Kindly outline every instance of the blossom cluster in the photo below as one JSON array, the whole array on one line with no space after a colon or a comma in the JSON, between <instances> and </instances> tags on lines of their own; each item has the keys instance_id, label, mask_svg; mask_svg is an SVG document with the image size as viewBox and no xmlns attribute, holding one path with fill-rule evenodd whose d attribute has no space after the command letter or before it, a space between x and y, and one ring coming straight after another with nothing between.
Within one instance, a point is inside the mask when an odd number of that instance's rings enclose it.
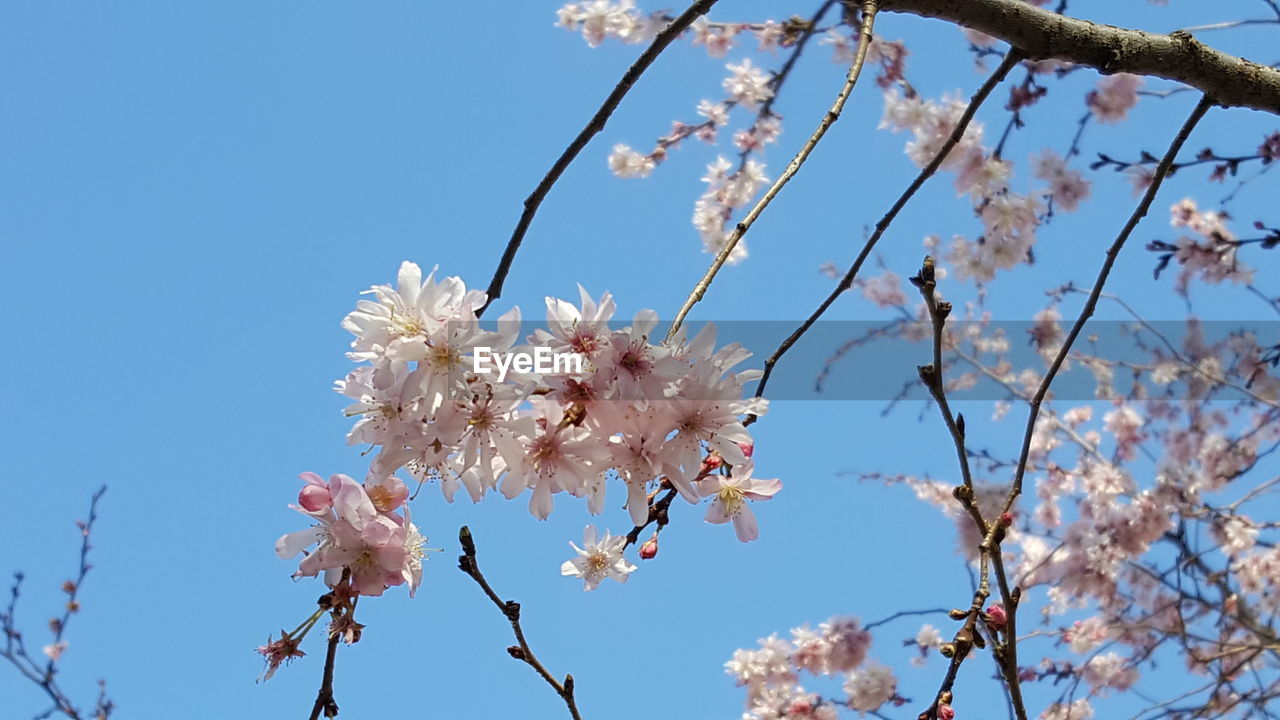
<instances>
[{"instance_id":1,"label":"blossom cluster","mask_svg":"<svg viewBox=\"0 0 1280 720\"><path fill-rule=\"evenodd\" d=\"M1047 209L1045 199L1051 199L1064 211L1074 211L1089 194L1091 186L1057 154L1047 150L1031 159L1035 176L1048 183L1050 187L1023 194L1013 191L1010 184L1014 166L983 144L984 129L981 123L970 122L957 144L952 148L939 168L956 173L954 185L958 193L969 197L982 226L982 236L974 242L956 234L946 257L960 279L970 278L983 282L991 281L998 270L1007 270L1028 261L1038 228ZM907 155L916 166L923 167L933 161L955 131L967 104L956 97L945 97L939 102L893 88L885 93L881 127L896 131L911 131L913 139L906 144Z\"/></svg>"},{"instance_id":2,"label":"blossom cluster","mask_svg":"<svg viewBox=\"0 0 1280 720\"><path fill-rule=\"evenodd\" d=\"M790 642L775 635L760 640L758 649L738 649L724 667L747 691L745 720L835 720L840 706L855 710L862 714L874 712L886 703L899 701L897 680L890 669L866 658L873 638L856 619L833 618L816 629L805 626L792 629ZM807 689L799 683L804 672L814 676L842 676L846 698L835 701Z\"/></svg>"},{"instance_id":3,"label":"blossom cluster","mask_svg":"<svg viewBox=\"0 0 1280 720\"><path fill-rule=\"evenodd\" d=\"M1215 284L1227 281L1237 284L1251 284L1255 272L1238 258L1240 243L1237 237L1226 225L1227 216L1219 211L1201 211L1194 200L1186 197L1171 208L1171 225L1175 228L1184 228L1189 234L1181 236L1173 244L1153 242L1150 247L1155 250L1170 250L1165 260L1174 259L1182 268L1177 283L1178 292L1186 295L1192 276L1206 283Z\"/></svg>"},{"instance_id":4,"label":"blossom cluster","mask_svg":"<svg viewBox=\"0 0 1280 720\"><path fill-rule=\"evenodd\" d=\"M580 31L588 44L593 47L599 46L607 37L615 37L629 44L648 42L666 23L660 15L642 16L630 0L611 2L607 0L589 0L584 2L566 4L557 13L558 24L567 29Z\"/></svg>"},{"instance_id":5,"label":"blossom cluster","mask_svg":"<svg viewBox=\"0 0 1280 720\"><path fill-rule=\"evenodd\" d=\"M422 579L423 537L412 522L406 500L409 493L404 483L394 476L367 479L363 485L342 474L333 475L327 482L314 473L304 473L300 476L305 483L293 508L314 521L313 527L284 535L276 542L276 553L283 559L292 558L314 545L301 562L294 577L313 577L323 571L327 585L336 586L344 571L349 572L351 588L359 595L380 596L387 588L407 583L412 596Z\"/></svg>"},{"instance_id":6,"label":"blossom cluster","mask_svg":"<svg viewBox=\"0 0 1280 720\"><path fill-rule=\"evenodd\" d=\"M376 450L363 485L339 474L326 483L308 473L296 509L313 519L315 527L282 537L276 550L289 558L316 544L299 566L300 577L324 571L331 586L346 569L360 594L377 595L390 585L420 582L421 537L409 519L407 484L396 475L402 471L418 483L437 481L450 503L461 488L476 502L495 490L509 500L527 492L532 515L547 519L559 493L584 499L592 515L603 511L608 485L621 484L632 525L647 526L656 489L666 488L693 504L708 498L707 522L732 523L740 541L754 540L760 531L748 501L768 500L781 489L780 481L754 478L753 441L743 424L743 416L767 411L765 399L744 397L744 385L759 377L759 371L732 371L751 354L736 343L717 348L714 325L655 341L657 314L644 309L625 328L610 327L616 305L608 292L596 300L580 287L580 305L548 297L545 324L521 339L521 314L515 307L484 330L476 315L487 299L454 276L440 280L407 261L400 268L396 286L376 285L342 323L355 336L348 357L361 364L335 385L351 402L345 414L356 419L347 442ZM627 541L589 528L578 558L565 564L563 573L583 578L588 590L608 576L622 581L635 568L621 557ZM545 354L571 355L581 362L549 368L510 362L494 373L479 361L502 355L531 357Z\"/></svg>"}]
</instances>

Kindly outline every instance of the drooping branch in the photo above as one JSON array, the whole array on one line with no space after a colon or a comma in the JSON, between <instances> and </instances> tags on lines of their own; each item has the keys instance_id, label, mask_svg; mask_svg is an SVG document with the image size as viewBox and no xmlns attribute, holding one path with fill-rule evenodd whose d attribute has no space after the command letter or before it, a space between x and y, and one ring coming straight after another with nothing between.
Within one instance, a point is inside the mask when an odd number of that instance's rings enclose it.
<instances>
[{"instance_id":1,"label":"drooping branch","mask_svg":"<svg viewBox=\"0 0 1280 720\"><path fill-rule=\"evenodd\" d=\"M811 315L785 339L764 363L764 371L754 395L761 398L776 365L784 354L818 321L842 294L853 286L854 280L875 246L898 214L913 196L944 162L950 152L962 138L977 110L993 90L1023 57L1017 50L1008 53L1003 61L973 96L950 135L937 154L917 175L912 182L876 224L874 231L864 244L857 256L838 284ZM750 416L745 424L753 423L756 416Z\"/></svg>"},{"instance_id":2,"label":"drooping branch","mask_svg":"<svg viewBox=\"0 0 1280 720\"><path fill-rule=\"evenodd\" d=\"M877 4L874 0L868 0L862 3L863 17L859 33L859 41L856 57L832 106L823 116L818 126L798 152L781 175L727 237L708 270L695 286L679 310L667 334L667 340L673 338L693 305L699 302L737 244L780 191L797 173L827 131L839 117L860 75L870 45Z\"/></svg>"},{"instance_id":3,"label":"drooping branch","mask_svg":"<svg viewBox=\"0 0 1280 720\"><path fill-rule=\"evenodd\" d=\"M602 131L612 113L632 87L660 54L696 20L710 10L717 0L697 0L657 35L651 44L628 69L594 115L566 148L523 204L523 211L504 251L487 291L487 302L476 315L482 314L493 301L500 297L505 280L524 237L540 205L556 182L594 135Z\"/></svg>"},{"instance_id":4,"label":"drooping branch","mask_svg":"<svg viewBox=\"0 0 1280 720\"><path fill-rule=\"evenodd\" d=\"M1031 445L1042 402L1075 341L1094 312L1106 281L1120 251L1140 221L1147 213L1159 189L1191 131L1212 105L1216 104L1215 99L1205 94L1177 134L1157 167L1144 196L1106 253L1104 261L1085 304L1031 400L1029 414L1013 483L1003 511L1008 512L1020 493L1027 468Z\"/></svg>"},{"instance_id":5,"label":"drooping branch","mask_svg":"<svg viewBox=\"0 0 1280 720\"><path fill-rule=\"evenodd\" d=\"M907 13L949 21L985 33L1011 44L1033 59L1058 59L1092 67L1106 74L1122 72L1163 78L1187 84L1213 97L1216 103L1225 107L1239 106L1280 114L1280 71L1218 51L1182 30L1166 35L1100 24L1061 15L1020 0L882 0L882 11Z\"/></svg>"}]
</instances>

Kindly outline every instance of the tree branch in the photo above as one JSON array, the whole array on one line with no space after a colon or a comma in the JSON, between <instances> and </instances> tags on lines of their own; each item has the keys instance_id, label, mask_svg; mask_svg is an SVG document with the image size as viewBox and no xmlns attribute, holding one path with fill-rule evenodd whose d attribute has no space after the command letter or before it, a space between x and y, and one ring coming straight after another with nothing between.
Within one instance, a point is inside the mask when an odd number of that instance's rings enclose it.
<instances>
[{"instance_id":1,"label":"tree branch","mask_svg":"<svg viewBox=\"0 0 1280 720\"><path fill-rule=\"evenodd\" d=\"M639 78L665 49L698 18L710 10L717 0L697 0L658 34L650 45L629 68L594 115L563 152L523 204L524 209L504 251L494 275L488 287L486 304L476 313L481 315L493 301L500 297L505 280L523 239L540 205L552 187L594 135L603 130L612 113Z\"/></svg>"},{"instance_id":2,"label":"tree branch","mask_svg":"<svg viewBox=\"0 0 1280 720\"><path fill-rule=\"evenodd\" d=\"M459 539L465 553L459 557L459 568L473 579L481 588L486 595L509 621L518 645L509 647L507 651L513 658L524 662L534 669L555 691L564 701L573 720L582 720L574 696L574 676L566 674L563 683L554 678L537 658L526 640L520 621L521 604L513 600L503 601L491 587L479 569L476 560L476 548L470 530L466 525L460 529Z\"/></svg>"},{"instance_id":3,"label":"tree branch","mask_svg":"<svg viewBox=\"0 0 1280 720\"><path fill-rule=\"evenodd\" d=\"M668 341L675 336L688 313L702 297L737 244L781 190L797 173L827 131L839 117L860 75L872 37L872 31L877 5L876 0L866 0L862 5L863 16L859 34L857 55L847 74L846 79L832 106L824 115L818 126L798 152L781 175L727 237L708 270L695 286L679 310L666 336Z\"/></svg>"},{"instance_id":4,"label":"tree branch","mask_svg":"<svg viewBox=\"0 0 1280 720\"><path fill-rule=\"evenodd\" d=\"M1108 250L1092 289L1079 316L1073 325L1031 401L1028 419L1013 483L1003 511L1009 511L1021 490L1040 407L1053 381L1084 326L1095 310L1106 281L1121 249L1139 222L1147 213L1158 191L1191 131L1216 100L1208 95L1204 95L1175 137L1156 169L1144 196Z\"/></svg>"},{"instance_id":5,"label":"tree branch","mask_svg":"<svg viewBox=\"0 0 1280 720\"><path fill-rule=\"evenodd\" d=\"M323 712L325 718L337 717L339 709L334 696L333 682L337 648L342 635L336 628L344 613L354 613L354 602L346 602L345 598L349 597L351 573L350 568L344 568L341 578L332 591L320 597L321 609L329 609L331 622L328 633L325 663L322 672L322 682L308 720L319 720Z\"/></svg>"},{"instance_id":6,"label":"tree branch","mask_svg":"<svg viewBox=\"0 0 1280 720\"><path fill-rule=\"evenodd\" d=\"M1022 58L1016 49L1010 51L999 66L973 96L953 131L932 161L921 170L913 181L878 222L853 263L834 289L819 306L791 335L787 337L764 363L764 372L756 389L755 397L762 396L775 366L784 354L812 327L838 298L853 285L853 281L876 244L905 205L942 164L950 152L963 136L977 110L993 90ZM756 418L751 415L744 424L751 424Z\"/></svg>"},{"instance_id":7,"label":"tree branch","mask_svg":"<svg viewBox=\"0 0 1280 720\"><path fill-rule=\"evenodd\" d=\"M1280 71L1217 50L1197 40L1189 32L1177 31L1167 35L1098 24L1054 13L1021 0L882 0L881 9L940 19L977 30L1011 44L1033 59L1058 59L1092 67L1107 75L1121 72L1164 78L1190 85L1213 97L1218 105L1245 107L1280 115Z\"/></svg>"},{"instance_id":8,"label":"tree branch","mask_svg":"<svg viewBox=\"0 0 1280 720\"><path fill-rule=\"evenodd\" d=\"M93 494L87 519L76 523L82 537L79 558L79 569L75 580L64 583L63 590L68 596L61 616L50 620L49 624L54 634L53 643L44 649L49 660L41 667L27 650L23 635L17 626L16 609L24 577L22 573L15 573L8 606L0 614L0 635L4 635L4 644L0 651L0 658L10 661L17 671L44 691L54 705L41 715L46 718L58 713L71 720L80 720L84 717L57 682L57 678L66 629L72 616L80 611L79 592L88 573L94 567L89 562L89 552L92 548L92 531L97 518L98 505L106 489L105 484ZM114 709L114 704L106 697L105 682L100 680L98 698L95 709L95 720L106 720Z\"/></svg>"}]
</instances>

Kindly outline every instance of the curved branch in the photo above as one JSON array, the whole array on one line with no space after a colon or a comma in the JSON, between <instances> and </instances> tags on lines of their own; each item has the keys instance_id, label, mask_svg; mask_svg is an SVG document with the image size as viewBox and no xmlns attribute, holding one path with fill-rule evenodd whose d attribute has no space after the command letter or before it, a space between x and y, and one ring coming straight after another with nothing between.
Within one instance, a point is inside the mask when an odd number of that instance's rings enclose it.
<instances>
[{"instance_id":1,"label":"curved branch","mask_svg":"<svg viewBox=\"0 0 1280 720\"><path fill-rule=\"evenodd\" d=\"M1205 94L1180 129L1157 167L1147 191L1116 238L1107 250L1102 265L1084 306L1047 371L1030 403L1030 409L1012 486L1002 512L1008 512L1020 494L1029 459L1029 455L1040 408L1057 374L1076 340L1095 310L1107 279L1119 253L1138 224L1146 215L1174 160L1195 126L1210 108L1216 104L1216 99ZM983 544L989 546L991 536L990 532Z\"/></svg>"},{"instance_id":2,"label":"curved branch","mask_svg":"<svg viewBox=\"0 0 1280 720\"><path fill-rule=\"evenodd\" d=\"M556 182L594 135L602 131L612 113L639 78L665 49L697 19L710 10L717 0L697 0L657 35L650 46L642 53L626 72L591 119L566 148L547 173L523 203L523 210L488 288L486 304L476 313L480 316L501 294L504 283L522 241L540 205Z\"/></svg>"},{"instance_id":3,"label":"curved branch","mask_svg":"<svg viewBox=\"0 0 1280 720\"><path fill-rule=\"evenodd\" d=\"M941 19L994 36L1018 48L1033 59L1058 59L1092 67L1107 75L1120 72L1159 77L1184 83L1213 97L1217 104L1226 107L1246 107L1280 115L1280 71L1214 49L1182 30L1166 35L1105 25L1060 15L1020 0L882 0L881 10Z\"/></svg>"},{"instance_id":4,"label":"curved branch","mask_svg":"<svg viewBox=\"0 0 1280 720\"><path fill-rule=\"evenodd\" d=\"M944 162L952 148L959 143L977 110L993 90L1023 57L1020 52L1014 50L1009 52L998 67L973 96L949 137L929 164L922 168L912 182L876 224L874 231L838 284L811 315L785 339L764 363L764 372L756 388L755 397L761 397L776 365L784 354L817 322L843 293L852 287L854 280L875 246L898 214L913 196ZM754 423L756 416L748 416L744 424Z\"/></svg>"},{"instance_id":5,"label":"curved branch","mask_svg":"<svg viewBox=\"0 0 1280 720\"><path fill-rule=\"evenodd\" d=\"M537 658L525 637L520 619L521 605L513 600L503 600L491 587L478 566L473 536L466 525L459 530L459 539L464 551L459 558L459 568L474 580L493 604L502 612L509 622L518 644L507 648L507 652L514 659L522 661L530 666L542 679L546 681L565 703L573 720L582 720L574 694L574 680L572 674L566 674L563 681L557 680Z\"/></svg>"},{"instance_id":6,"label":"curved branch","mask_svg":"<svg viewBox=\"0 0 1280 720\"><path fill-rule=\"evenodd\" d=\"M840 116L847 101L861 73L867 52L873 37L872 32L877 6L876 0L864 0L862 7L863 14L856 57L832 106L823 116L818 126L794 157L781 175L727 237L709 268L690 293L677 313L666 335L667 342L675 336L692 307L703 298L706 291L740 240L787 183L795 176L824 135Z\"/></svg>"}]
</instances>

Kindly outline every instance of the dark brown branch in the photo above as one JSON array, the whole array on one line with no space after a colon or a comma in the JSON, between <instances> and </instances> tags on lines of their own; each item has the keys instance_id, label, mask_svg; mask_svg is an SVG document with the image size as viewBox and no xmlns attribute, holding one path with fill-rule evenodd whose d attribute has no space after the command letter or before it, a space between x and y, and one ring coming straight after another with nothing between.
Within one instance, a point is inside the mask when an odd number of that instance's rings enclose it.
<instances>
[{"instance_id":1,"label":"dark brown branch","mask_svg":"<svg viewBox=\"0 0 1280 720\"><path fill-rule=\"evenodd\" d=\"M878 222L872 234L866 241L853 263L832 292L804 322L784 340L764 364L764 373L755 392L756 397L762 396L775 366L784 354L811 328L840 296L851 287L859 271L877 243L905 205L942 164L949 153L962 137L978 108L1012 68L1022 59L1015 49L1007 54L999 66L973 96L952 133L932 161L921 170L913 181ZM754 422L755 416L747 417L746 424Z\"/></svg>"},{"instance_id":2,"label":"dark brown branch","mask_svg":"<svg viewBox=\"0 0 1280 720\"><path fill-rule=\"evenodd\" d=\"M336 653L340 638L339 634L333 633L328 640L321 687L318 693L310 715L310 720L318 720L322 712L326 718L336 717L338 713L338 707L334 698L333 689L333 679Z\"/></svg>"},{"instance_id":3,"label":"dark brown branch","mask_svg":"<svg viewBox=\"0 0 1280 720\"><path fill-rule=\"evenodd\" d=\"M522 241L540 205L559 178L594 136L603 130L610 116L640 77L665 49L698 18L710 10L717 0L697 0L657 35L651 44L628 69L597 111L559 157L523 204L524 208L487 290L488 297L485 305L476 314L481 315L501 294L504 283Z\"/></svg>"},{"instance_id":4,"label":"dark brown branch","mask_svg":"<svg viewBox=\"0 0 1280 720\"><path fill-rule=\"evenodd\" d=\"M1029 414L1013 483L1004 508L1005 513L1009 511L1020 493L1030 452L1030 448L1040 408L1050 386L1087 321L1094 312L1106 281L1120 251L1140 221L1147 213L1164 179L1191 131L1208 110L1217 101L1205 94L1177 134L1155 170L1152 180L1143 197L1118 235L1106 252L1106 256L1084 306L1031 400Z\"/></svg>"},{"instance_id":5,"label":"dark brown branch","mask_svg":"<svg viewBox=\"0 0 1280 720\"><path fill-rule=\"evenodd\" d=\"M669 523L669 506L678 492L674 487L670 487L659 497L655 498L650 505L646 522L642 525L636 525L626 536L626 546L636 544L639 540L639 536L649 525L655 524L658 532Z\"/></svg>"},{"instance_id":6,"label":"dark brown branch","mask_svg":"<svg viewBox=\"0 0 1280 720\"><path fill-rule=\"evenodd\" d=\"M1183 30L1166 35L1098 24L1057 14L1020 0L883 0L882 9L941 19L980 31L1009 43L1034 59L1059 59L1094 68L1105 74L1126 73L1159 77L1184 83L1213 96L1218 105L1247 107L1280 115L1280 71L1215 50Z\"/></svg>"},{"instance_id":7,"label":"dark brown branch","mask_svg":"<svg viewBox=\"0 0 1280 720\"><path fill-rule=\"evenodd\" d=\"M574 696L574 680L572 675L567 674L562 682L556 679L537 658L527 641L520 621L521 605L513 600L504 601L491 587L480 570L476 560L476 547L468 526L463 526L459 532L459 539L464 552L459 558L459 568L474 580L494 605L500 610L510 623L515 637L518 644L507 649L508 653L515 659L525 662L556 691L565 703L573 720L582 720Z\"/></svg>"},{"instance_id":8,"label":"dark brown branch","mask_svg":"<svg viewBox=\"0 0 1280 720\"><path fill-rule=\"evenodd\" d=\"M938 614L945 614L949 611L944 608L932 608L928 609L900 611L881 619L867 624L863 629L868 631L903 617L907 617Z\"/></svg>"},{"instance_id":9,"label":"dark brown branch","mask_svg":"<svg viewBox=\"0 0 1280 720\"><path fill-rule=\"evenodd\" d=\"M337 648L342 636L340 632L335 631L338 621L342 618L344 613L354 613L354 603L341 601L336 599L340 594L344 595L348 592L351 573L350 568L344 568L342 576L333 592L321 596L320 601L322 608L326 607L330 610L331 624L329 629L325 663L322 674L322 682L308 720L318 720L322 713L325 718L337 717L339 709L334 697L333 682Z\"/></svg>"},{"instance_id":10,"label":"dark brown branch","mask_svg":"<svg viewBox=\"0 0 1280 720\"><path fill-rule=\"evenodd\" d=\"M965 444L965 429L963 415L957 416L952 412L946 396L942 357L945 323L952 309L951 303L939 300L936 293L936 284L933 258L926 256L920 272L910 280L920 291L929 313L932 329L933 360L930 364L918 367L920 377L938 406L953 442L961 471L963 484L972 498L973 482ZM975 504L968 502L966 508L974 518L980 533L985 533L986 528Z\"/></svg>"},{"instance_id":11,"label":"dark brown branch","mask_svg":"<svg viewBox=\"0 0 1280 720\"><path fill-rule=\"evenodd\" d=\"M994 536L994 542L984 541L979 548L982 572L980 586L985 603L989 580L985 572L989 562L993 568L1006 614L1005 643L1000 644L1000 631L988 625L993 642L992 652L1007 688L1010 707L1017 720L1028 720L1016 660L1016 635L1014 620L1020 594L1017 590L1010 590L999 544L1006 517L995 518L990 522L984 518L976 501L966 442L966 432L963 416L953 414L946 395L942 354L945 324L952 308L951 304L937 298L935 272L932 257L926 257L919 272L910 280L921 292L931 320L933 358L931 363L918 368L919 374L935 401L947 427L957 455L963 484L955 488L954 495L973 522L978 534L984 538ZM980 603L971 608L965 627L952 644L958 649L962 644L960 639L965 631L978 642L980 630L974 625L982 608ZM939 703L946 702L941 694L951 692L951 686L944 686L927 714L936 717ZM964 658L957 649L956 669Z\"/></svg>"}]
</instances>

